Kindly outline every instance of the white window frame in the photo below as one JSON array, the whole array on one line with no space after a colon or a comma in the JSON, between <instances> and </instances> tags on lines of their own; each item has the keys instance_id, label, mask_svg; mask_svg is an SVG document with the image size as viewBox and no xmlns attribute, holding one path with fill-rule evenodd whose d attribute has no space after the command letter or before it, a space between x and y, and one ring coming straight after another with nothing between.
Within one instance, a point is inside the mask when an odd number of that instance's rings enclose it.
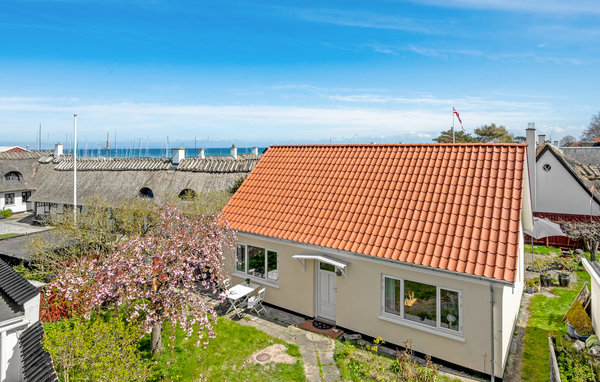
<instances>
[{"instance_id":1,"label":"white window frame","mask_svg":"<svg viewBox=\"0 0 600 382\"><path fill-rule=\"evenodd\" d=\"M386 274L381 274L381 310L380 319L434 334L464 342L463 331L463 315L462 290L415 280L405 279L399 277ZM436 287L436 327L429 325L420 323L416 321L410 320L404 318L404 281L415 282ZM459 317L458 331L441 327L441 289L448 291L458 293ZM400 281L400 291L402 303L400 305L400 315L386 312L385 307L385 282L386 278Z\"/></svg>"},{"instance_id":2,"label":"white window frame","mask_svg":"<svg viewBox=\"0 0 600 382\"><path fill-rule=\"evenodd\" d=\"M267 247L254 245L252 244L236 243L234 254L234 270L233 274L239 277L248 278L252 281L260 284L264 284L272 286L278 286L279 278L280 274L279 261L279 252L273 249ZM253 275L248 274L249 258L248 246L252 246L256 248L264 249L265 273L263 278L257 277ZM268 278L268 270L269 266L268 259L268 252L273 252L276 254L277 258L276 262L277 266L278 276L277 280L273 280ZM237 246L244 246L244 271L237 270Z\"/></svg>"}]
</instances>

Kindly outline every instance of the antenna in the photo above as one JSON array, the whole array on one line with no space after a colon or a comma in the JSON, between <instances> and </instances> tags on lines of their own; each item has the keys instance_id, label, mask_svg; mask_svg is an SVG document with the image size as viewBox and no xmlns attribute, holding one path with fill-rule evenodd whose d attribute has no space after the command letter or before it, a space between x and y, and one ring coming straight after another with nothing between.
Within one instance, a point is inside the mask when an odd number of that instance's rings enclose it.
<instances>
[{"instance_id":1,"label":"antenna","mask_svg":"<svg viewBox=\"0 0 600 382\"><path fill-rule=\"evenodd\" d=\"M38 141L38 151L41 151L41 139L42 141L41 134L42 134L41 131L41 123L39 124Z\"/></svg>"}]
</instances>

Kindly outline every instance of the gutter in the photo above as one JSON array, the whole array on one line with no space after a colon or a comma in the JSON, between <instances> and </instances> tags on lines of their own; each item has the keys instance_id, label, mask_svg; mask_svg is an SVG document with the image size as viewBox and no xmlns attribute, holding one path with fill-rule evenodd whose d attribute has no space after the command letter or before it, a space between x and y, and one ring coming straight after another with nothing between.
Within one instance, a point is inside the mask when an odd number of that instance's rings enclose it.
<instances>
[{"instance_id":1,"label":"gutter","mask_svg":"<svg viewBox=\"0 0 600 382\"><path fill-rule=\"evenodd\" d=\"M287 239L283 239L249 232L236 230L237 232L250 235L264 239L274 241L305 247L317 249L326 252L332 253L346 257L358 257L363 259L372 261L390 263L390 264L412 268L422 271L431 271L448 275L468 278L488 284L489 283L493 283L505 286L514 286L514 282L510 282L503 280L493 279L480 276L463 273L436 268L389 259L372 256L358 253L354 253L341 250L323 247L317 245L299 242Z\"/></svg>"}]
</instances>

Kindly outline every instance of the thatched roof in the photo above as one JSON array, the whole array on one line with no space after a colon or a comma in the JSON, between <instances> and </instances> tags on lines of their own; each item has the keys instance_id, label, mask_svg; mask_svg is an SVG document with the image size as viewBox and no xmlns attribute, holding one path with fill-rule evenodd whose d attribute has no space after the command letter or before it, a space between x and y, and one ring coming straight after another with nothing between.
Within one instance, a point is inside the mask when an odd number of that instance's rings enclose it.
<instances>
[{"instance_id":1,"label":"thatched roof","mask_svg":"<svg viewBox=\"0 0 600 382\"><path fill-rule=\"evenodd\" d=\"M11 160L32 159L36 159L47 156L52 155L52 152L25 151L20 152L14 151L5 151L0 153L0 160Z\"/></svg>"},{"instance_id":2,"label":"thatched roof","mask_svg":"<svg viewBox=\"0 0 600 382\"><path fill-rule=\"evenodd\" d=\"M177 165L173 164L171 159L159 158L83 158L77 159L77 175L78 201L82 202L89 197L100 195L112 200L135 197L139 195L141 188L150 188L156 200L161 201L169 195L177 195L184 190L189 189L199 193L230 188L236 180L248 174L263 155L243 154L234 158L230 156L208 156L204 158L192 157L185 158ZM73 196L73 156L63 155L56 159L49 153L27 152L25 153L0 153L0 170L2 177L0 181L0 191L35 190L30 201L66 204L72 204ZM5 182L4 175L11 171L16 171L22 174L22 180Z\"/></svg>"},{"instance_id":3,"label":"thatched roof","mask_svg":"<svg viewBox=\"0 0 600 382\"><path fill-rule=\"evenodd\" d=\"M38 161L39 158L38 153L30 152L13 152L0 153L0 192L8 192L24 190L32 190L36 188L36 179L40 165ZM11 172L17 172L21 178L20 180L6 180L5 175ZM16 158L4 158L5 154L33 154L28 157L18 159Z\"/></svg>"},{"instance_id":4,"label":"thatched roof","mask_svg":"<svg viewBox=\"0 0 600 382\"><path fill-rule=\"evenodd\" d=\"M169 170L199 172L218 173L248 173L256 164L262 155L243 154L234 159L232 156L208 156L204 158L194 157L185 158L177 165L173 165L171 159L159 158L84 158L77 160L77 171L150 171ZM55 170L60 171L73 171L73 156L62 156L56 163Z\"/></svg>"}]
</instances>

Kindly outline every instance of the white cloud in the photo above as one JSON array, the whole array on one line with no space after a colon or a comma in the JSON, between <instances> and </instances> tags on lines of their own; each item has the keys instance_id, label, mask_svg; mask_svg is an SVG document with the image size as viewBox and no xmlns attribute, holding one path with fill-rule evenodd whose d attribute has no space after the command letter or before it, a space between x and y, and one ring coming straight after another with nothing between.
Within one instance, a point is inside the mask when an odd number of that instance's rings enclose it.
<instances>
[{"instance_id":1,"label":"white cloud","mask_svg":"<svg viewBox=\"0 0 600 382\"><path fill-rule=\"evenodd\" d=\"M426 4L452 8L453 7L461 8L484 9L524 12L539 13L553 13L562 14L566 13L577 14L600 14L600 3L595 0L581 0L575 1L553 0L529 0L525 1L519 0L412 0L415 2Z\"/></svg>"}]
</instances>

